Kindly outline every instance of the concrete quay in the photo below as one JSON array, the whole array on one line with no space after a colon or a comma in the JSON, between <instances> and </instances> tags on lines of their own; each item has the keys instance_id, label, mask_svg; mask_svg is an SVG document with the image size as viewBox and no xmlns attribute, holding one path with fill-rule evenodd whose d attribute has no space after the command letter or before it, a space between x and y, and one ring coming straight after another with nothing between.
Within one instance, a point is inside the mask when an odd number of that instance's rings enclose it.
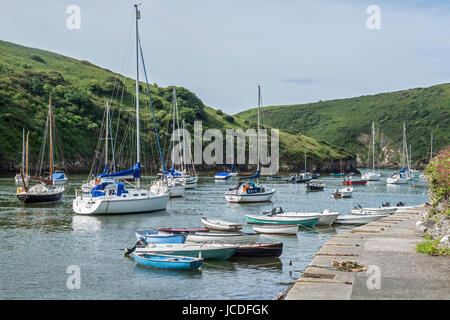
<instances>
[{"instance_id":1,"label":"concrete quay","mask_svg":"<svg viewBox=\"0 0 450 320\"><path fill-rule=\"evenodd\" d=\"M289 290L285 296L285 300L367 300L375 299L384 300L400 300L421 299L446 300L450 299L450 256L430 256L416 252L416 244L424 240L424 234L416 229L416 223L428 208L424 207L415 207L397 210L395 214L386 217L358 227L332 237L318 252L301 276ZM339 271L337 267L332 265L332 260L343 261L354 261L367 267L366 271L357 272Z\"/></svg>"}]
</instances>

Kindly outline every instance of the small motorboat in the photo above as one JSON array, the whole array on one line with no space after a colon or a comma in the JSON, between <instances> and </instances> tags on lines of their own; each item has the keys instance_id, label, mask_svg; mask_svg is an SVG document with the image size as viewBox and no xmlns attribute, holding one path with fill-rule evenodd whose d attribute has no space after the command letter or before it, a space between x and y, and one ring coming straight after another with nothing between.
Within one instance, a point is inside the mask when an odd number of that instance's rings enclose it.
<instances>
[{"instance_id":1,"label":"small motorboat","mask_svg":"<svg viewBox=\"0 0 450 320\"><path fill-rule=\"evenodd\" d=\"M300 225L311 228L315 226L319 221L319 215L301 214L295 214L291 213L289 214L285 214L279 213L281 214L259 215L246 215L245 218L248 223L259 224L264 224L287 225L285 224L294 225Z\"/></svg>"},{"instance_id":2,"label":"small motorboat","mask_svg":"<svg viewBox=\"0 0 450 320\"><path fill-rule=\"evenodd\" d=\"M336 219L334 223L337 224L342 224L357 225L364 224L389 216L385 214L372 214L370 215L339 215Z\"/></svg>"},{"instance_id":3,"label":"small motorboat","mask_svg":"<svg viewBox=\"0 0 450 320\"><path fill-rule=\"evenodd\" d=\"M371 181L379 181L380 179L381 174L380 173L372 172L368 172L364 174L363 174L361 178L364 180Z\"/></svg>"},{"instance_id":4,"label":"small motorboat","mask_svg":"<svg viewBox=\"0 0 450 320\"><path fill-rule=\"evenodd\" d=\"M149 267L165 269L188 270L192 270L200 268L203 262L203 258L195 258L182 256L178 256L157 254L133 253L133 256L136 262L137 263L144 266Z\"/></svg>"},{"instance_id":5,"label":"small motorboat","mask_svg":"<svg viewBox=\"0 0 450 320\"><path fill-rule=\"evenodd\" d=\"M156 230L151 229L149 230L137 230L135 234L137 240L143 240L145 244L146 243L184 243L186 239L186 235L184 234L166 234L160 233Z\"/></svg>"},{"instance_id":6,"label":"small motorboat","mask_svg":"<svg viewBox=\"0 0 450 320\"><path fill-rule=\"evenodd\" d=\"M366 185L367 181L367 180L360 179L350 176L348 179L344 178L342 182L342 185L348 186L349 184L350 186L357 185Z\"/></svg>"},{"instance_id":7,"label":"small motorboat","mask_svg":"<svg viewBox=\"0 0 450 320\"><path fill-rule=\"evenodd\" d=\"M245 233L241 232L197 232L193 233L187 234L186 242L205 243L252 243L257 241L259 237L259 233L253 232L249 232Z\"/></svg>"},{"instance_id":8,"label":"small motorboat","mask_svg":"<svg viewBox=\"0 0 450 320\"><path fill-rule=\"evenodd\" d=\"M335 189L334 193L332 193L332 197L336 199L341 198L352 198L353 188L343 188L341 189Z\"/></svg>"},{"instance_id":9,"label":"small motorboat","mask_svg":"<svg viewBox=\"0 0 450 320\"><path fill-rule=\"evenodd\" d=\"M388 207L370 208L363 208L358 204L353 208L351 210L352 214L357 215L361 215L384 214L388 215L393 214L396 212L397 208Z\"/></svg>"},{"instance_id":10,"label":"small motorboat","mask_svg":"<svg viewBox=\"0 0 450 320\"><path fill-rule=\"evenodd\" d=\"M230 172L221 172L217 173L214 177L215 180L227 180L232 177L232 176Z\"/></svg>"},{"instance_id":11,"label":"small motorboat","mask_svg":"<svg viewBox=\"0 0 450 320\"><path fill-rule=\"evenodd\" d=\"M330 176L337 177L344 177L345 175L345 173L331 173Z\"/></svg>"},{"instance_id":12,"label":"small motorboat","mask_svg":"<svg viewBox=\"0 0 450 320\"><path fill-rule=\"evenodd\" d=\"M273 243L261 243L245 244L239 245L234 254L233 257L278 257L282 254L283 246L283 242L277 242Z\"/></svg>"},{"instance_id":13,"label":"small motorboat","mask_svg":"<svg viewBox=\"0 0 450 320\"><path fill-rule=\"evenodd\" d=\"M406 174L404 169L401 170L391 175L391 177L388 177L386 180L387 184L409 184L409 183L411 180L410 176L409 176Z\"/></svg>"},{"instance_id":14,"label":"small motorboat","mask_svg":"<svg viewBox=\"0 0 450 320\"><path fill-rule=\"evenodd\" d=\"M203 228L172 228L168 227L170 228L159 228L157 229L159 233L172 234L185 234L197 232L209 232L209 229Z\"/></svg>"},{"instance_id":15,"label":"small motorboat","mask_svg":"<svg viewBox=\"0 0 450 320\"><path fill-rule=\"evenodd\" d=\"M260 185L256 185L252 180L247 182L239 182L238 186L231 188L225 193L225 198L228 202L235 203L247 203L260 202L271 201L272 196L275 192L275 189L266 187Z\"/></svg>"},{"instance_id":16,"label":"small motorboat","mask_svg":"<svg viewBox=\"0 0 450 320\"><path fill-rule=\"evenodd\" d=\"M307 183L306 186L306 191L310 192L315 191L324 191L325 184L323 183Z\"/></svg>"},{"instance_id":17,"label":"small motorboat","mask_svg":"<svg viewBox=\"0 0 450 320\"><path fill-rule=\"evenodd\" d=\"M182 244L147 244L149 245L140 244L131 249L126 249L125 254L129 254L134 251L137 253L158 254L174 255L192 257L200 257L204 259L227 260L232 256L238 247L238 244L225 244L211 243L195 244L186 243Z\"/></svg>"},{"instance_id":18,"label":"small motorboat","mask_svg":"<svg viewBox=\"0 0 450 320\"><path fill-rule=\"evenodd\" d=\"M241 230L244 226L244 224L240 223L230 222L213 218L201 217L201 221L205 227L205 228L213 230L224 231L237 231Z\"/></svg>"},{"instance_id":19,"label":"small motorboat","mask_svg":"<svg viewBox=\"0 0 450 320\"><path fill-rule=\"evenodd\" d=\"M264 234L297 234L299 228L298 224L291 225L269 224L255 224L252 229L256 232Z\"/></svg>"},{"instance_id":20,"label":"small motorboat","mask_svg":"<svg viewBox=\"0 0 450 320\"><path fill-rule=\"evenodd\" d=\"M302 172L297 175L295 182L298 183L304 183L309 181L313 179L312 174L308 172Z\"/></svg>"}]
</instances>

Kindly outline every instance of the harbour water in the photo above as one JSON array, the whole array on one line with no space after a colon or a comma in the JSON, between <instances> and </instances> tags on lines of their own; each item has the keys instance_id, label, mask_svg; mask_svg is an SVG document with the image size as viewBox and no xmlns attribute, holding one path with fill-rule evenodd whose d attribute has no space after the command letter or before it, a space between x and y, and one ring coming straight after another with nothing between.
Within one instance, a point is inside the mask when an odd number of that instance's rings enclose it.
<instances>
[{"instance_id":1,"label":"harbour water","mask_svg":"<svg viewBox=\"0 0 450 320\"><path fill-rule=\"evenodd\" d=\"M136 265L133 259L123 256L123 249L135 243L135 229L147 227L202 227L200 219L203 215L242 223L246 214L257 214L271 209L273 205L280 206L286 211L320 211L327 209L350 215L350 209L357 203L364 207L376 207L387 201L394 205L400 201L412 206L428 201L427 183L418 177L408 185L386 185L386 177L391 171L382 170L383 176L379 182L370 182L365 186L355 186L352 199L331 199L331 193L337 188L342 188L341 179L325 176L313 181L323 181L326 185L324 192L306 192L305 184L292 184L280 181L260 179L260 183L277 188L273 202L254 204L228 204L223 195L227 188L235 185L236 181L218 182L210 177L200 177L197 188L186 191L185 197L170 199L167 210L153 213L103 217L75 216L71 207L74 196L74 188L80 186L85 176L69 176L70 184L66 189L63 201L53 204L23 205L15 199L16 186L12 177L0 179L0 299L231 299L272 299L298 279L317 251L330 237L351 227L317 227L312 230L301 229L296 236L260 236L260 242L284 242L284 250L280 258L243 258L226 261L206 261L200 270L187 272L144 268ZM67 273L69 265L80 269L80 289L68 289L67 282L72 273ZM243 231L252 231L251 226L246 226Z\"/></svg>"}]
</instances>

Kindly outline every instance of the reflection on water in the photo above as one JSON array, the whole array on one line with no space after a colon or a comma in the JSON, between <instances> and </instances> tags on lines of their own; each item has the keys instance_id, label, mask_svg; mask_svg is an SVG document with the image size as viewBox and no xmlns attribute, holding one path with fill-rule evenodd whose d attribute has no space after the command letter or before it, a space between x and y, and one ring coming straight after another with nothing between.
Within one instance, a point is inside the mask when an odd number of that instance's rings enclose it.
<instances>
[{"instance_id":1,"label":"reflection on water","mask_svg":"<svg viewBox=\"0 0 450 320\"><path fill-rule=\"evenodd\" d=\"M226 201L223 194L229 186L234 186L236 181L215 181L211 178L201 177L197 188L186 192L185 198L170 199L167 211L121 216L94 217L73 215L72 202L74 195L74 186L80 185L85 176L70 176L71 185L67 186L63 200L58 203L23 205L15 199L16 187L12 178L0 178L0 270L0 299L271 299L297 279L319 249L330 237L351 227L320 226L313 229L300 229L297 236L261 235L260 242L283 242L283 252L280 258L234 258L228 261L205 260L201 270L185 272L154 269L137 266L133 259L124 257L123 249L135 243L134 231L139 228L158 227L201 227L200 216L213 217L242 223L246 214L258 214L272 209L272 205L281 206L287 211L321 211L327 209L345 214L356 204L373 207L387 201L396 204L399 200L410 206L428 201L426 183L418 179L411 185L386 185L385 181L369 182L367 186L354 188L353 199L331 199L333 190L342 186L339 178L321 177L326 186L323 192L307 193L304 184L292 184L275 180L268 181L261 179L260 183L277 188L273 203L231 204ZM66 270L69 265L79 265L81 272L81 290L69 290L66 285L67 277ZM252 225L246 225L243 231L252 231Z\"/></svg>"}]
</instances>

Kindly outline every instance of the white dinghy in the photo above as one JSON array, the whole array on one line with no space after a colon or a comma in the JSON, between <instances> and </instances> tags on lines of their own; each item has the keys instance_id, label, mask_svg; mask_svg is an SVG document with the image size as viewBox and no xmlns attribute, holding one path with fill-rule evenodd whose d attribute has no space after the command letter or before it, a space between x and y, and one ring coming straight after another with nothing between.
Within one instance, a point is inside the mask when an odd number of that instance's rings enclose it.
<instances>
[{"instance_id":1,"label":"white dinghy","mask_svg":"<svg viewBox=\"0 0 450 320\"><path fill-rule=\"evenodd\" d=\"M337 224L358 225L364 224L389 216L385 214L372 214L370 215L339 215L336 219L334 223Z\"/></svg>"},{"instance_id":2,"label":"white dinghy","mask_svg":"<svg viewBox=\"0 0 450 320\"><path fill-rule=\"evenodd\" d=\"M238 231L242 229L244 225L244 224L240 223L236 223L212 218L203 217L202 216L201 221L206 228L208 229L222 231Z\"/></svg>"},{"instance_id":3,"label":"white dinghy","mask_svg":"<svg viewBox=\"0 0 450 320\"><path fill-rule=\"evenodd\" d=\"M253 225L253 230L256 232L264 234L297 234L299 227L298 225L289 225L263 224L255 224L257 225Z\"/></svg>"}]
</instances>

